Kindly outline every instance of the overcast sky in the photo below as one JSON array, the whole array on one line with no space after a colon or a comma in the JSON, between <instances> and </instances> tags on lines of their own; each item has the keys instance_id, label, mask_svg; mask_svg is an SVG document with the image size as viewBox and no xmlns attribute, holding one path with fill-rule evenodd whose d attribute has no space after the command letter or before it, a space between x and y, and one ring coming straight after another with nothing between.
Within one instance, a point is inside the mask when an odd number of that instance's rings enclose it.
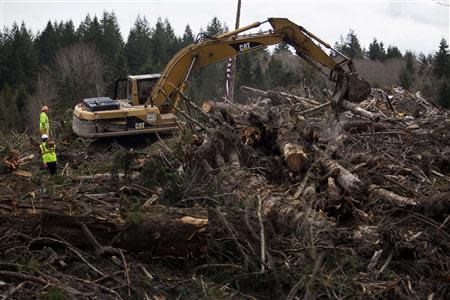
<instances>
[{"instance_id":1,"label":"overcast sky","mask_svg":"<svg viewBox=\"0 0 450 300\"><path fill-rule=\"evenodd\" d=\"M332 44L348 32L350 28L356 32L363 46L367 47L374 37L388 44L396 45L403 51L409 49L419 52L431 53L437 50L441 37L449 40L449 17L450 13L449 0L300 0L274 0L270 1L258 0L242 0L241 25L264 20L269 17L287 17ZM138 14L145 17L153 27L158 17L167 18L174 28L177 34L181 35L186 24L190 24L196 34L215 16L226 23L230 28L234 26L237 0L146 0L95 1L56 0L52 1L26 0L1 0L1 26L10 26L14 21L23 22L35 32L42 31L48 20L72 20L77 27L87 14L101 16L103 11L115 11L125 40Z\"/></svg>"}]
</instances>

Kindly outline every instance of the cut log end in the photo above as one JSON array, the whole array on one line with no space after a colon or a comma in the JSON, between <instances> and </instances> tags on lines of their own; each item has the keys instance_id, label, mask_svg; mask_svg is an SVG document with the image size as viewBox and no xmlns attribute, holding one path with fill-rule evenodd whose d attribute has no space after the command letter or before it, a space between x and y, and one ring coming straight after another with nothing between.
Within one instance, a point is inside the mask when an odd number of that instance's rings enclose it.
<instances>
[{"instance_id":1,"label":"cut log end","mask_svg":"<svg viewBox=\"0 0 450 300\"><path fill-rule=\"evenodd\" d=\"M290 170L296 172L300 171L306 164L308 159L307 155L300 146L295 144L289 143L288 143L284 145L283 150L283 155Z\"/></svg>"},{"instance_id":2,"label":"cut log end","mask_svg":"<svg viewBox=\"0 0 450 300\"><path fill-rule=\"evenodd\" d=\"M202 104L202 108L203 112L208 113L212 110L212 106L210 102L211 101L204 101Z\"/></svg>"}]
</instances>

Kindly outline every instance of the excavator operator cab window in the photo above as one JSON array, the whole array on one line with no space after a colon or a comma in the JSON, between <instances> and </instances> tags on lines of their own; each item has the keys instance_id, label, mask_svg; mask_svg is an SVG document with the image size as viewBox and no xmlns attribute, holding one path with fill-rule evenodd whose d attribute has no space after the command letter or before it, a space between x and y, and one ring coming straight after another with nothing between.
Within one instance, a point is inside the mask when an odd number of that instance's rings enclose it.
<instances>
[{"instance_id":1,"label":"excavator operator cab window","mask_svg":"<svg viewBox=\"0 0 450 300\"><path fill-rule=\"evenodd\" d=\"M114 99L119 100L119 99L122 100L126 99L129 101L131 101L131 84L128 79L129 78L121 78L116 81L116 83Z\"/></svg>"},{"instance_id":2,"label":"excavator operator cab window","mask_svg":"<svg viewBox=\"0 0 450 300\"><path fill-rule=\"evenodd\" d=\"M138 96L139 104L144 104L148 98L151 93L153 88L157 82L159 78L144 78L146 79L141 79L137 81L138 92Z\"/></svg>"}]
</instances>

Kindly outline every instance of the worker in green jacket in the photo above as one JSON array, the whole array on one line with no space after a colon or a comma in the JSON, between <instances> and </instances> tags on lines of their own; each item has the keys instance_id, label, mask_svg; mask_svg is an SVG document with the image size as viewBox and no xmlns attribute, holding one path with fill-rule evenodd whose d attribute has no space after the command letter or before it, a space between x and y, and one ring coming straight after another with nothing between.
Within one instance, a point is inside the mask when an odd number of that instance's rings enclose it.
<instances>
[{"instance_id":1,"label":"worker in green jacket","mask_svg":"<svg viewBox=\"0 0 450 300\"><path fill-rule=\"evenodd\" d=\"M49 122L47 112L48 114L48 106L43 106L41 110L39 125L39 127L41 135L45 135L44 134L48 136L49 134Z\"/></svg>"},{"instance_id":2,"label":"worker in green jacket","mask_svg":"<svg viewBox=\"0 0 450 300\"><path fill-rule=\"evenodd\" d=\"M40 154L42 157L44 168L48 169L51 175L52 175L56 174L57 168L57 167L56 144L45 134L43 134L42 137L42 142L40 145Z\"/></svg>"}]
</instances>

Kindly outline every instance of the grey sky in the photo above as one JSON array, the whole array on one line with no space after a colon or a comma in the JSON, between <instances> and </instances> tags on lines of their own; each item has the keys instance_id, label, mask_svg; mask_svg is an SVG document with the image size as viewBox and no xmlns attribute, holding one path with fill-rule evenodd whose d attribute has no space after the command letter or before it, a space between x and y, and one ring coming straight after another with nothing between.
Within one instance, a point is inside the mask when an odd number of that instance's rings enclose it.
<instances>
[{"instance_id":1,"label":"grey sky","mask_svg":"<svg viewBox=\"0 0 450 300\"><path fill-rule=\"evenodd\" d=\"M367 47L374 36L386 44L396 45L403 51L408 49L430 53L436 51L440 40L443 37L449 40L449 17L450 13L449 0L335 0L274 0L270 1L260 0L242 0L241 25L263 20L269 17L286 17L308 29L326 41L333 44L351 28L356 32L363 46ZM72 20L77 27L87 14L101 16L103 11L115 11L125 40L138 14L145 17L153 26L158 17L167 18L170 22L178 35L182 35L185 25L189 23L196 33L216 16L230 27L234 27L237 0L193 0L189 1L175 0L148 0L94 1L56 0L52 1L26 0L1 0L1 26L10 26L14 21L23 22L35 32L44 28L48 20Z\"/></svg>"}]
</instances>

